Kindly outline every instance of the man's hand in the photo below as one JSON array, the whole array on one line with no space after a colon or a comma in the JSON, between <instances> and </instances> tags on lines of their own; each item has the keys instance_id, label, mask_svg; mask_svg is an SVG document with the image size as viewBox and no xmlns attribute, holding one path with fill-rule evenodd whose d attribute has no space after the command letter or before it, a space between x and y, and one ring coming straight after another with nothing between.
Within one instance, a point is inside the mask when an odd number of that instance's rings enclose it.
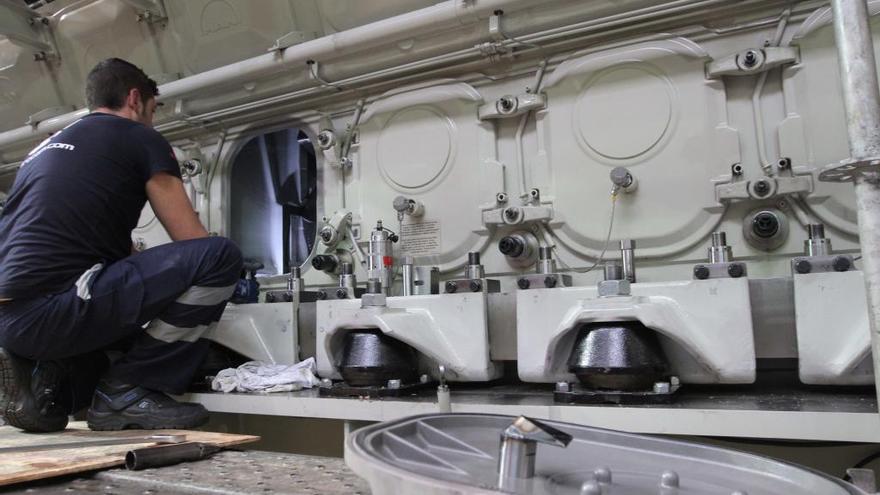
<instances>
[{"instance_id":1,"label":"man's hand","mask_svg":"<svg viewBox=\"0 0 880 495\"><path fill-rule=\"evenodd\" d=\"M170 236L173 241L177 241L198 238L207 237L208 233L201 223L191 204L180 179L172 175L160 172L153 175L146 185L146 193L153 211Z\"/></svg>"}]
</instances>

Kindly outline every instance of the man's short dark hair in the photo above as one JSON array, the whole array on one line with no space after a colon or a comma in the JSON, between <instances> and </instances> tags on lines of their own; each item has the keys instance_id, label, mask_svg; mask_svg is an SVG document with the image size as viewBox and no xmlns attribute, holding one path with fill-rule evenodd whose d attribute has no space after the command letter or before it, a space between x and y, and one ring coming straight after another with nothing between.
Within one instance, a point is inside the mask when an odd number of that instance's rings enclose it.
<instances>
[{"instance_id":1,"label":"man's short dark hair","mask_svg":"<svg viewBox=\"0 0 880 495\"><path fill-rule=\"evenodd\" d=\"M156 82L148 77L140 68L124 60L117 58L109 58L98 63L88 74L86 85L86 96L88 108L92 110L103 107L115 110L122 108L130 89L138 89L144 104L150 99L159 95Z\"/></svg>"}]
</instances>

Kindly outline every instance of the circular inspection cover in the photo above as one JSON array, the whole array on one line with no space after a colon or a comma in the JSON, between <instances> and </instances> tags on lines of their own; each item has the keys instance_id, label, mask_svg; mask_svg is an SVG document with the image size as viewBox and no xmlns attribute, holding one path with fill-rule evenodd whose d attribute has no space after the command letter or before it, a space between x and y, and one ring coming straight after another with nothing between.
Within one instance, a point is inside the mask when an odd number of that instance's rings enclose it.
<instances>
[{"instance_id":1,"label":"circular inspection cover","mask_svg":"<svg viewBox=\"0 0 880 495\"><path fill-rule=\"evenodd\" d=\"M449 118L432 109L424 107L402 109L388 119L379 135L377 147L377 160L382 173L393 186L404 189L418 189L428 185L440 177L451 161L454 149L453 141L454 125Z\"/></svg>"},{"instance_id":2,"label":"circular inspection cover","mask_svg":"<svg viewBox=\"0 0 880 495\"><path fill-rule=\"evenodd\" d=\"M733 494L772 495L803 493L830 495L868 495L854 486L816 471L749 453L705 445L552 421L540 421L545 425L572 436L567 447L538 444L535 456L535 476L527 480L515 480L512 486L505 486L505 493L568 495L600 494L605 495L729 495ZM351 470L369 481L373 495L474 494L498 493L499 484L497 472L500 433L514 422L515 417L483 414L429 414L400 419L362 428L347 437L344 457Z\"/></svg>"},{"instance_id":3,"label":"circular inspection cover","mask_svg":"<svg viewBox=\"0 0 880 495\"><path fill-rule=\"evenodd\" d=\"M651 151L665 136L672 122L674 100L671 86L666 78L645 67L629 65L624 65L611 68L599 74L589 82L577 100L574 115L574 128L580 139L592 152L610 160L626 160L636 158Z\"/></svg>"}]
</instances>

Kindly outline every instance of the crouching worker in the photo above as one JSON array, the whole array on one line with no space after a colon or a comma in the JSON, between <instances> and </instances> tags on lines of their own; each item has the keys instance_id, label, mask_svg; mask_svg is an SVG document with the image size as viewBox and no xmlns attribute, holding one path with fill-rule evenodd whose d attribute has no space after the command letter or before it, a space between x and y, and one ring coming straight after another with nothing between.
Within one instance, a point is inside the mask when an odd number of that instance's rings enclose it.
<instances>
[{"instance_id":1,"label":"crouching worker","mask_svg":"<svg viewBox=\"0 0 880 495\"><path fill-rule=\"evenodd\" d=\"M91 112L42 143L24 159L0 216L0 412L9 424L28 431L43 432L65 429L69 414L90 404L87 423L94 430L193 428L207 422L208 412L199 404L178 402L167 395L183 393L209 350L203 334L219 320L238 279L242 264L240 250L228 239L207 236L184 191L178 164L169 143L151 127L158 88L138 67L116 58L100 62L89 74L85 91ZM147 200L174 242L134 254L130 235ZM125 343L123 356L108 365L103 350Z\"/></svg>"}]
</instances>

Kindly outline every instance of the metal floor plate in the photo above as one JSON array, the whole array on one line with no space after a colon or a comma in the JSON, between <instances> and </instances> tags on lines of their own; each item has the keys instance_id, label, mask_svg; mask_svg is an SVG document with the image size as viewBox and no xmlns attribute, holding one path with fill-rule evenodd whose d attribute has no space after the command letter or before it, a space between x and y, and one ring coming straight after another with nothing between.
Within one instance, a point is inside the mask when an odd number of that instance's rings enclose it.
<instances>
[{"instance_id":1,"label":"metal floor plate","mask_svg":"<svg viewBox=\"0 0 880 495\"><path fill-rule=\"evenodd\" d=\"M9 493L67 494L71 493L108 494L174 495L181 494L230 494L361 495L370 495L368 484L348 469L343 459L257 451L223 451L208 460L140 471L128 471L124 469L113 469L73 478L59 478L10 487Z\"/></svg>"}]
</instances>

